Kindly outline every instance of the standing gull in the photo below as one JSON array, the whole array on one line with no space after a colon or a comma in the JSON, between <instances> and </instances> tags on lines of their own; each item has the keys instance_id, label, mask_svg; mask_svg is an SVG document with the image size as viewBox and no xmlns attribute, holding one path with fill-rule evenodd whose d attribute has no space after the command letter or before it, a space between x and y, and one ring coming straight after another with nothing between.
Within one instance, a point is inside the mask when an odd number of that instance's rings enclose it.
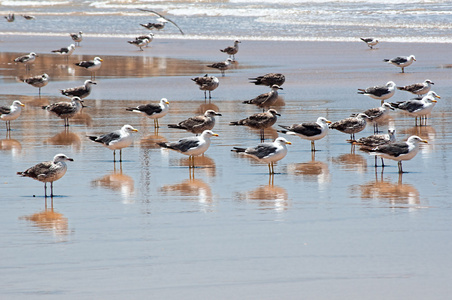
<instances>
[{"instance_id":1,"label":"standing gull","mask_svg":"<svg viewBox=\"0 0 452 300\"><path fill-rule=\"evenodd\" d=\"M95 86L97 83L91 80L86 80L83 86L82 86L61 90L61 93L66 96L70 97L74 97L74 96L78 97L82 99L86 97L90 94L91 90L91 86L94 84Z\"/></svg>"},{"instance_id":2,"label":"standing gull","mask_svg":"<svg viewBox=\"0 0 452 300\"><path fill-rule=\"evenodd\" d=\"M415 117L415 124L417 127L417 118L420 117L420 125L427 125L427 117L431 112L437 101L435 98L441 99L441 97L433 91L429 91L426 96L424 96L421 100L415 99L404 101L393 103L390 104L395 108L402 110L411 116ZM422 119L425 118L425 124L422 124Z\"/></svg>"},{"instance_id":3,"label":"standing gull","mask_svg":"<svg viewBox=\"0 0 452 300\"><path fill-rule=\"evenodd\" d=\"M274 85L282 86L283 85L285 81L285 77L283 74L279 73L269 73L262 76L260 76L253 78L249 78L250 82L250 83L254 83L256 85L265 85L270 87Z\"/></svg>"},{"instance_id":4,"label":"standing gull","mask_svg":"<svg viewBox=\"0 0 452 300\"><path fill-rule=\"evenodd\" d=\"M44 74L35 76L29 77L23 80L26 83L34 87L40 88L38 93L40 97L41 93L41 88L47 85L48 83L49 77L45 72Z\"/></svg>"},{"instance_id":5,"label":"standing gull","mask_svg":"<svg viewBox=\"0 0 452 300\"><path fill-rule=\"evenodd\" d=\"M160 30L164 28L166 23L169 22L176 26L178 28L182 35L184 35L184 33L182 30L176 23L162 15L156 12L156 11L144 9L138 9L142 11L150 12L158 16L160 18L156 19L161 23L157 23L139 24L142 26L150 30L154 29Z\"/></svg>"},{"instance_id":6,"label":"standing gull","mask_svg":"<svg viewBox=\"0 0 452 300\"><path fill-rule=\"evenodd\" d=\"M267 112L259 113L250 116L244 119L238 121L232 122L228 125L238 125L247 126L256 129L260 129L260 133L261 143L265 140L264 130L274 125L277 120L277 116L282 116L274 109L269 109Z\"/></svg>"},{"instance_id":7,"label":"standing gull","mask_svg":"<svg viewBox=\"0 0 452 300\"><path fill-rule=\"evenodd\" d=\"M60 118L64 120L64 127L69 126L69 118L73 117L79 113L83 106L83 100L82 100L78 97L73 97L71 101L72 102L60 102L45 106L42 106L42 108L48 111L53 113Z\"/></svg>"},{"instance_id":8,"label":"standing gull","mask_svg":"<svg viewBox=\"0 0 452 300\"><path fill-rule=\"evenodd\" d=\"M135 38L135 40L145 40L144 42L146 43L146 47L148 47L149 43L153 41L154 35L153 33L149 33L148 35L142 35Z\"/></svg>"},{"instance_id":9,"label":"standing gull","mask_svg":"<svg viewBox=\"0 0 452 300\"><path fill-rule=\"evenodd\" d=\"M149 43L147 38L144 39L137 39L130 41L126 41L130 44L137 46L140 50L141 51L145 51L141 48L148 45L148 43Z\"/></svg>"},{"instance_id":10,"label":"standing gull","mask_svg":"<svg viewBox=\"0 0 452 300\"><path fill-rule=\"evenodd\" d=\"M60 48L60 49L50 51L53 53L56 53L60 55L66 56L66 61L68 61L68 57L73 53L75 49L75 45L73 44L72 44L67 47Z\"/></svg>"},{"instance_id":11,"label":"standing gull","mask_svg":"<svg viewBox=\"0 0 452 300\"><path fill-rule=\"evenodd\" d=\"M14 100L11 106L0 106L0 119L1 119L6 122L6 130L9 131L11 130L11 126L10 122L16 119L20 116L22 108L22 107L26 106L17 100Z\"/></svg>"},{"instance_id":12,"label":"standing gull","mask_svg":"<svg viewBox=\"0 0 452 300\"><path fill-rule=\"evenodd\" d=\"M239 45L237 44L241 43L240 41L236 40L233 46L229 46L223 49L220 49L221 52L226 53L227 53L232 60L235 61L235 55L238 51L239 49Z\"/></svg>"},{"instance_id":13,"label":"standing gull","mask_svg":"<svg viewBox=\"0 0 452 300\"><path fill-rule=\"evenodd\" d=\"M226 61L222 62L212 63L214 64L207 65L207 67L218 69L221 71L222 76L225 76L225 70L229 69L229 68L231 64L232 60L231 58L227 58Z\"/></svg>"},{"instance_id":14,"label":"standing gull","mask_svg":"<svg viewBox=\"0 0 452 300\"><path fill-rule=\"evenodd\" d=\"M419 150L419 142L428 143L427 141L422 139L418 136L412 135L414 136L410 136L406 142L396 142L378 146L371 150L370 155L377 155L381 157L397 161L398 163L398 169L399 173L403 173L402 165L402 161L411 159L415 157Z\"/></svg>"},{"instance_id":15,"label":"standing gull","mask_svg":"<svg viewBox=\"0 0 452 300\"><path fill-rule=\"evenodd\" d=\"M360 146L360 150L368 152L378 146L384 145L395 142L396 140L395 133L395 129L391 128L389 129L388 130L388 134L375 134L367 137L363 137L354 142L355 145L359 145ZM375 167L377 167L377 156L375 156ZM381 157L382 165L383 166L384 166L384 162L383 157Z\"/></svg>"},{"instance_id":16,"label":"standing gull","mask_svg":"<svg viewBox=\"0 0 452 300\"><path fill-rule=\"evenodd\" d=\"M326 136L328 132L329 126L332 122L323 117L319 117L316 122L307 122L299 124L294 124L290 126L278 125L286 130L279 131L279 132L291 135L296 135L303 139L311 140L311 151L316 151L315 146L315 140L319 140Z\"/></svg>"},{"instance_id":17,"label":"standing gull","mask_svg":"<svg viewBox=\"0 0 452 300\"><path fill-rule=\"evenodd\" d=\"M50 193L50 197L53 197L53 182L58 180L64 176L67 170L66 161L73 161L73 159L68 157L63 154L58 154L54 156L53 161L42 162L22 172L17 172L17 174L23 177L29 177L39 181L44 182L45 196L47 198L47 182L50 182L50 186L51 190Z\"/></svg>"},{"instance_id":18,"label":"standing gull","mask_svg":"<svg viewBox=\"0 0 452 300\"><path fill-rule=\"evenodd\" d=\"M397 89L410 92L411 93L420 97L425 94L426 94L430 91L431 87L431 85L435 85L434 84L431 80L427 79L422 83L417 83L401 87L397 87Z\"/></svg>"},{"instance_id":19,"label":"standing gull","mask_svg":"<svg viewBox=\"0 0 452 300\"><path fill-rule=\"evenodd\" d=\"M380 42L377 39L373 38L359 38L364 42L365 42L370 49L374 49L372 48L377 45Z\"/></svg>"},{"instance_id":20,"label":"standing gull","mask_svg":"<svg viewBox=\"0 0 452 300\"><path fill-rule=\"evenodd\" d=\"M119 130L117 130L110 133L99 136L88 136L89 139L95 142L100 143L104 146L113 151L114 157L114 163L116 160L115 151L120 149L120 157L119 161L122 162L122 148L128 147L132 144L133 140L131 133L139 131L130 125L125 125Z\"/></svg>"},{"instance_id":21,"label":"standing gull","mask_svg":"<svg viewBox=\"0 0 452 300\"><path fill-rule=\"evenodd\" d=\"M382 61L389 63L393 64L393 65L401 68L402 69L402 73L404 73L404 68L412 64L416 60L414 55L411 55L407 57L403 56L403 57L401 56L390 59L385 59Z\"/></svg>"},{"instance_id":22,"label":"standing gull","mask_svg":"<svg viewBox=\"0 0 452 300\"><path fill-rule=\"evenodd\" d=\"M177 151L185 155L189 156L190 163L188 168L194 168L194 157L202 154L207 151L211 143L210 137L219 135L209 130L204 130L200 136L184 138L176 142L161 142L157 143L159 146Z\"/></svg>"},{"instance_id":23,"label":"standing gull","mask_svg":"<svg viewBox=\"0 0 452 300\"><path fill-rule=\"evenodd\" d=\"M92 60L88 61L81 61L77 63L75 63L75 65L83 68L91 72L91 80L94 80L95 78L95 72L100 69L101 65L103 61L100 57L96 57Z\"/></svg>"},{"instance_id":24,"label":"standing gull","mask_svg":"<svg viewBox=\"0 0 452 300\"><path fill-rule=\"evenodd\" d=\"M355 133L357 133L365 129L367 122L366 122L369 117L363 113L359 113L356 117L351 117L332 123L330 126L331 129L335 129L341 131L341 132L350 134L350 137L351 141L355 141Z\"/></svg>"},{"instance_id":25,"label":"standing gull","mask_svg":"<svg viewBox=\"0 0 452 300\"><path fill-rule=\"evenodd\" d=\"M287 153L287 149L286 145L291 143L282 137L278 137L274 142L270 143L261 143L254 147L244 148L238 147L234 147L231 151L239 153L243 153L251 156L255 158L260 161L267 163L269 170L269 174L275 174L274 169L274 162L278 161L285 157Z\"/></svg>"},{"instance_id":26,"label":"standing gull","mask_svg":"<svg viewBox=\"0 0 452 300\"><path fill-rule=\"evenodd\" d=\"M358 94L362 94L370 97L374 99L381 100L381 104L383 104L384 100L388 99L394 95L396 89L396 85L393 81L389 81L384 85L380 85L369 87L365 89L358 89Z\"/></svg>"},{"instance_id":27,"label":"standing gull","mask_svg":"<svg viewBox=\"0 0 452 300\"><path fill-rule=\"evenodd\" d=\"M384 102L380 107L374 108L369 109L363 112L363 113L369 117L369 122L373 123L374 129L374 133L378 133L378 124L388 117L389 110L394 110L394 109L391 105L391 104Z\"/></svg>"},{"instance_id":28,"label":"standing gull","mask_svg":"<svg viewBox=\"0 0 452 300\"><path fill-rule=\"evenodd\" d=\"M32 52L26 55L21 56L14 59L14 62L18 62L24 64L26 68L26 70L30 70L28 69L30 68L28 64L32 63L38 55L35 54L37 53Z\"/></svg>"},{"instance_id":29,"label":"standing gull","mask_svg":"<svg viewBox=\"0 0 452 300\"><path fill-rule=\"evenodd\" d=\"M205 101L207 98L207 90L209 93L209 99L211 99L211 91L215 90L219 85L219 80L217 77L213 76L208 76L208 74L206 74L202 77L195 77L190 80L193 80L199 87L199 89L204 91Z\"/></svg>"},{"instance_id":30,"label":"standing gull","mask_svg":"<svg viewBox=\"0 0 452 300\"><path fill-rule=\"evenodd\" d=\"M254 104L264 109L274 105L278 98L278 90L282 90L284 89L277 85L272 85L271 87L271 91L267 93L263 94L260 95L250 100L248 100L241 103L248 104Z\"/></svg>"},{"instance_id":31,"label":"standing gull","mask_svg":"<svg viewBox=\"0 0 452 300\"><path fill-rule=\"evenodd\" d=\"M80 46L80 43L83 39L83 35L82 37L83 32L81 31L77 32L79 33L71 33L69 34L72 40L77 43L77 46Z\"/></svg>"},{"instance_id":32,"label":"standing gull","mask_svg":"<svg viewBox=\"0 0 452 300\"><path fill-rule=\"evenodd\" d=\"M154 128L159 128L159 124L158 119L161 118L167 114L169 110L169 103L167 99L166 98L162 98L158 104L151 103L147 104L140 105L136 107L130 107L125 110L140 113L149 118L154 120Z\"/></svg>"},{"instance_id":33,"label":"standing gull","mask_svg":"<svg viewBox=\"0 0 452 300\"><path fill-rule=\"evenodd\" d=\"M177 124L169 124L168 127L171 128L183 129L195 134L199 134L206 130L212 130L215 124L215 116L221 116L221 114L216 112L213 110L208 110L202 115L191 117L186 120L182 121Z\"/></svg>"}]
</instances>

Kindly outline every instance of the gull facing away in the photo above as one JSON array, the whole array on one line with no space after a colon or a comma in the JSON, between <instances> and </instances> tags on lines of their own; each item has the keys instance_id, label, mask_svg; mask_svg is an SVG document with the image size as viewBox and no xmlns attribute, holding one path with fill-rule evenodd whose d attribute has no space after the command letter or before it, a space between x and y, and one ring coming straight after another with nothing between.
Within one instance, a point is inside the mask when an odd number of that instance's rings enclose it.
<instances>
[{"instance_id":1,"label":"gull facing away","mask_svg":"<svg viewBox=\"0 0 452 300\"><path fill-rule=\"evenodd\" d=\"M412 135L414 136L410 136L406 142L395 142L375 147L370 153L372 155L377 155L381 157L393 160L398 162L398 169L399 173L403 173L402 165L402 161L406 160L410 160L415 157L419 150L419 142L428 143L427 141L422 139L418 136Z\"/></svg>"},{"instance_id":2,"label":"gull facing away","mask_svg":"<svg viewBox=\"0 0 452 300\"><path fill-rule=\"evenodd\" d=\"M213 110L206 110L206 112L202 115L191 117L187 119L176 124L169 124L168 127L170 128L183 129L187 131L191 132L197 135L207 130L212 130L215 124L215 116L222 116L221 114L216 112Z\"/></svg>"},{"instance_id":3,"label":"gull facing away","mask_svg":"<svg viewBox=\"0 0 452 300\"><path fill-rule=\"evenodd\" d=\"M183 154L189 156L190 163L189 164L189 168L195 168L194 161L194 157L202 154L207 151L211 143L210 137L215 136L220 136L210 130L204 130L200 136L184 138L176 142L160 142L156 144L159 146L173 150L174 150Z\"/></svg>"},{"instance_id":4,"label":"gull facing away","mask_svg":"<svg viewBox=\"0 0 452 300\"><path fill-rule=\"evenodd\" d=\"M368 122L373 123L374 129L374 134L379 132L378 131L378 123L384 121L388 116L390 110L394 110L390 103L388 103L384 102L380 107L374 108L369 109L363 112L363 113L369 117L369 118Z\"/></svg>"},{"instance_id":5,"label":"gull facing away","mask_svg":"<svg viewBox=\"0 0 452 300\"><path fill-rule=\"evenodd\" d=\"M6 129L7 131L11 131L11 121L16 119L20 116L21 112L22 109L25 105L20 102L19 100L14 100L11 106L0 106L0 119L6 122Z\"/></svg>"},{"instance_id":6,"label":"gull facing away","mask_svg":"<svg viewBox=\"0 0 452 300\"><path fill-rule=\"evenodd\" d=\"M36 53L32 52L29 53L29 54L18 57L14 59L14 62L16 62L24 64L27 71L28 71L30 67L29 64L35 61L35 58L39 56Z\"/></svg>"},{"instance_id":7,"label":"gull facing away","mask_svg":"<svg viewBox=\"0 0 452 300\"><path fill-rule=\"evenodd\" d=\"M350 134L350 141L355 141L355 133L357 133L365 129L367 122L369 118L366 114L362 113L360 113L356 116L347 118L333 123L329 126L331 129L335 129L341 131L341 132Z\"/></svg>"},{"instance_id":8,"label":"gull facing away","mask_svg":"<svg viewBox=\"0 0 452 300\"><path fill-rule=\"evenodd\" d=\"M384 145L395 142L396 140L395 133L395 129L392 128L388 129L388 134L375 134L367 137L363 137L352 143L355 145L359 145L360 146L360 150L367 152L371 151L373 149L378 146ZM377 156L375 156L375 167L377 167ZM383 168L384 166L384 161L383 157L381 157L382 165Z\"/></svg>"},{"instance_id":9,"label":"gull facing away","mask_svg":"<svg viewBox=\"0 0 452 300\"><path fill-rule=\"evenodd\" d=\"M274 142L270 143L261 143L254 147L243 148L239 147L234 147L231 151L239 153L243 153L252 157L260 161L268 164L269 174L275 174L274 169L274 163L280 160L285 157L288 151L286 145L292 144L283 137L278 137Z\"/></svg>"},{"instance_id":10,"label":"gull facing away","mask_svg":"<svg viewBox=\"0 0 452 300\"><path fill-rule=\"evenodd\" d=\"M7 21L8 22L13 22L15 21L15 17L14 13L9 13L8 16L4 16L4 17Z\"/></svg>"},{"instance_id":11,"label":"gull facing away","mask_svg":"<svg viewBox=\"0 0 452 300\"><path fill-rule=\"evenodd\" d=\"M54 197L53 190L53 182L58 180L64 176L67 170L66 161L73 161L73 159L68 157L64 154L58 154L54 156L53 161L42 162L34 166L33 166L22 172L17 172L17 175L24 177L29 177L44 183L45 197L47 197L47 182L50 182L50 197Z\"/></svg>"},{"instance_id":12,"label":"gull facing away","mask_svg":"<svg viewBox=\"0 0 452 300\"><path fill-rule=\"evenodd\" d=\"M184 35L184 33L182 30L176 23L162 15L153 10L142 9L138 9L138 10L148 12L150 12L158 16L160 18L156 19L161 23L157 23L139 24L142 26L150 30L154 29L160 30L164 28L166 23L169 22L176 26L178 28L182 35Z\"/></svg>"},{"instance_id":13,"label":"gull facing away","mask_svg":"<svg viewBox=\"0 0 452 300\"><path fill-rule=\"evenodd\" d=\"M62 94L69 97L78 97L82 99L87 97L90 94L92 85L96 85L97 83L91 80L86 80L83 86L73 87L75 88L70 88L62 90L61 91Z\"/></svg>"},{"instance_id":14,"label":"gull facing away","mask_svg":"<svg viewBox=\"0 0 452 300\"><path fill-rule=\"evenodd\" d=\"M66 61L68 61L68 57L73 53L75 49L75 45L73 44L72 44L67 47L60 48L60 49L50 51L53 53L56 53L60 55L66 56Z\"/></svg>"},{"instance_id":15,"label":"gull facing away","mask_svg":"<svg viewBox=\"0 0 452 300\"><path fill-rule=\"evenodd\" d=\"M358 94L362 94L370 97L374 99L381 100L381 104L383 104L384 100L386 100L390 98L394 95L396 89L396 85L393 81L389 81L384 85L380 85L369 87L365 89L358 89Z\"/></svg>"},{"instance_id":16,"label":"gull facing away","mask_svg":"<svg viewBox=\"0 0 452 300\"><path fill-rule=\"evenodd\" d=\"M264 132L266 128L269 128L275 124L277 120L277 116L282 116L274 109L269 109L268 111L260 113L254 114L244 119L238 121L230 122L229 126L230 125L239 126L247 126L251 128L258 129L260 130L260 134L261 142L265 140Z\"/></svg>"},{"instance_id":17,"label":"gull facing away","mask_svg":"<svg viewBox=\"0 0 452 300\"><path fill-rule=\"evenodd\" d=\"M229 68L231 64L232 60L231 58L227 58L226 61L222 62L212 63L214 64L207 65L207 67L212 68L213 68L217 69L221 71L222 76L225 76L225 70L229 69Z\"/></svg>"},{"instance_id":18,"label":"gull facing away","mask_svg":"<svg viewBox=\"0 0 452 300\"><path fill-rule=\"evenodd\" d=\"M101 65L103 61L100 57L96 57L92 60L88 61L81 61L77 63L74 64L91 72L91 80L95 80L95 72L100 69Z\"/></svg>"},{"instance_id":19,"label":"gull facing away","mask_svg":"<svg viewBox=\"0 0 452 300\"><path fill-rule=\"evenodd\" d=\"M49 77L45 72L44 74L35 76L29 77L23 80L23 82L24 82L34 87L40 88L38 93L40 97L41 93L41 88L47 85L48 83Z\"/></svg>"},{"instance_id":20,"label":"gull facing away","mask_svg":"<svg viewBox=\"0 0 452 300\"><path fill-rule=\"evenodd\" d=\"M441 97L433 91L429 91L426 96L424 96L421 100L415 99L393 103L390 105L403 111L409 115L415 118L415 126L417 126L417 118L420 117L420 126L427 125L427 117L431 112L433 108L437 102L436 98L440 99Z\"/></svg>"},{"instance_id":21,"label":"gull facing away","mask_svg":"<svg viewBox=\"0 0 452 300\"><path fill-rule=\"evenodd\" d=\"M429 92L431 88L431 85L435 85L434 84L431 80L427 79L422 83L417 83L401 87L397 87L397 89L410 92L411 93L418 96L419 97L421 97Z\"/></svg>"},{"instance_id":22,"label":"gull facing away","mask_svg":"<svg viewBox=\"0 0 452 300\"><path fill-rule=\"evenodd\" d=\"M382 61L389 63L393 64L393 65L401 68L402 69L401 73L404 73L404 68L411 65L416 60L414 55L411 55L407 57L403 56L401 56L390 59L385 59Z\"/></svg>"},{"instance_id":23,"label":"gull facing away","mask_svg":"<svg viewBox=\"0 0 452 300\"><path fill-rule=\"evenodd\" d=\"M133 141L132 133L139 131L130 125L126 124L119 130L114 131L100 136L86 136L91 140L95 142L99 143L111 150L113 150L114 160L112 161L116 162L115 150L120 150L120 157L119 161L122 162L122 149L131 145Z\"/></svg>"},{"instance_id":24,"label":"gull facing away","mask_svg":"<svg viewBox=\"0 0 452 300\"><path fill-rule=\"evenodd\" d=\"M282 90L284 89L277 85L272 85L271 90L270 92L262 94L250 100L248 100L241 103L248 104L254 104L264 109L264 111L274 104L277 101L278 97L278 90Z\"/></svg>"},{"instance_id":25,"label":"gull facing away","mask_svg":"<svg viewBox=\"0 0 452 300\"><path fill-rule=\"evenodd\" d=\"M197 77L191 78L199 87L199 89L204 91L205 101L207 98L207 90L209 93L209 99L211 99L211 91L215 90L219 85L219 80L217 77L213 76L208 76L208 74L206 74L202 77Z\"/></svg>"},{"instance_id":26,"label":"gull facing away","mask_svg":"<svg viewBox=\"0 0 452 300\"><path fill-rule=\"evenodd\" d=\"M80 46L80 43L83 39L83 35L82 37L83 32L81 31L77 32L79 33L71 33L69 34L71 38L75 43L76 41L77 46Z\"/></svg>"},{"instance_id":27,"label":"gull facing away","mask_svg":"<svg viewBox=\"0 0 452 300\"><path fill-rule=\"evenodd\" d=\"M229 46L223 49L220 49L221 52L226 53L227 53L232 60L235 61L235 54L238 52L239 48L239 43L242 43L238 40L236 40L233 46Z\"/></svg>"},{"instance_id":28,"label":"gull facing away","mask_svg":"<svg viewBox=\"0 0 452 300\"><path fill-rule=\"evenodd\" d=\"M69 119L73 117L79 113L83 106L83 100L82 100L78 97L73 97L71 101L72 102L59 102L51 104L46 106L42 106L42 109L46 110L53 113L60 118L64 120L64 125L65 127L69 126Z\"/></svg>"},{"instance_id":29,"label":"gull facing away","mask_svg":"<svg viewBox=\"0 0 452 300\"><path fill-rule=\"evenodd\" d=\"M374 49L372 48L377 45L380 42L377 39L368 37L369 38L359 38L364 42L365 42L370 49Z\"/></svg>"},{"instance_id":30,"label":"gull facing away","mask_svg":"<svg viewBox=\"0 0 452 300\"><path fill-rule=\"evenodd\" d=\"M298 136L303 139L311 140L311 151L316 151L315 146L315 141L321 139L326 136L328 132L329 126L332 122L323 117L319 117L316 122L307 122L298 124L294 124L290 126L278 125L286 130L277 131L289 135L294 135Z\"/></svg>"},{"instance_id":31,"label":"gull facing away","mask_svg":"<svg viewBox=\"0 0 452 300\"><path fill-rule=\"evenodd\" d=\"M283 85L285 81L285 77L283 74L279 73L267 73L267 74L253 78L248 78L250 81L250 83L254 83L256 85L265 85L270 87L274 85L282 86Z\"/></svg>"},{"instance_id":32,"label":"gull facing away","mask_svg":"<svg viewBox=\"0 0 452 300\"><path fill-rule=\"evenodd\" d=\"M159 123L158 119L163 117L168 113L169 109L169 103L167 99L166 98L162 98L158 104L151 103L147 104L140 105L136 107L132 107L126 108L127 111L131 111L133 112L140 113L145 116L149 118L154 120L154 128L159 128Z\"/></svg>"}]
</instances>

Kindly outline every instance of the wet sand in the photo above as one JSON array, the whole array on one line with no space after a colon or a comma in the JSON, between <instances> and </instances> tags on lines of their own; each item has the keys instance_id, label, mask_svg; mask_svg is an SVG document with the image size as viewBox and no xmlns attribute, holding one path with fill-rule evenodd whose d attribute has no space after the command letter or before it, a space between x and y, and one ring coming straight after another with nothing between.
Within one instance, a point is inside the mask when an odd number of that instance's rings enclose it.
<instances>
[{"instance_id":1,"label":"wet sand","mask_svg":"<svg viewBox=\"0 0 452 300\"><path fill-rule=\"evenodd\" d=\"M12 123L12 131L9 136L1 123L0 155L2 188L1 233L3 246L0 251L4 276L1 292L7 299L81 299L104 298L115 299L152 297L162 299L300 299L444 299L450 292L450 195L451 95L450 45L446 44L411 44L381 43L377 50L368 50L364 43L259 42L243 41L234 67L223 76L204 66L226 58L219 50L231 41L155 40L142 52L120 39L86 39L69 59L50 54L51 50L70 44L67 38L57 37L36 40L28 37L1 36L0 71L1 84L0 105L6 105L19 98L26 106L21 117ZM403 163L405 173L399 177L396 162L388 161L384 170L374 167L374 158L345 142L349 135L331 130L327 136L316 143L317 153L311 154L309 141L290 136L289 154L274 167L279 174L268 176L266 165L230 152L232 146L251 146L259 143L259 131L227 125L261 110L240 103L269 90L249 83L247 79L270 72L283 72L287 79L276 109L283 115L266 135L267 140L277 137L276 126L315 120L322 115L333 122L378 105L379 101L357 94L357 89L394 80L399 86L430 79L435 83L433 90L442 96L429 119L429 126L414 127L414 119L399 112L391 112L398 140L416 134L429 141L413 160ZM190 134L166 126L213 108L222 114L213 130L219 134L204 157L196 158L194 176L190 176L187 156L157 148L155 141L173 141ZM98 84L84 101L87 106L66 131L61 120L43 110L39 106L67 99L58 94L60 89L81 85L90 73L76 68L72 63L101 56L105 60L96 77ZM44 200L42 183L14 175L38 162L51 159L58 152L74 158L65 176L54 184L56 198ZM88 140L86 134L100 134L117 129L127 123L139 129L133 146L123 150L124 162L113 164L113 152ZM30 74L49 73L51 80L38 98L38 89L17 81L16 77L25 75L25 67L11 64L11 59L31 51L39 54ZM160 120L161 127L156 133L151 120L126 111L125 107L158 100L163 97L170 101L170 113ZM208 73L220 77L220 85L209 104L190 78ZM397 67L383 63L382 59L415 53L417 60L403 75ZM412 95L398 90L391 101L409 100ZM356 137L372 135L371 125Z\"/></svg>"}]
</instances>

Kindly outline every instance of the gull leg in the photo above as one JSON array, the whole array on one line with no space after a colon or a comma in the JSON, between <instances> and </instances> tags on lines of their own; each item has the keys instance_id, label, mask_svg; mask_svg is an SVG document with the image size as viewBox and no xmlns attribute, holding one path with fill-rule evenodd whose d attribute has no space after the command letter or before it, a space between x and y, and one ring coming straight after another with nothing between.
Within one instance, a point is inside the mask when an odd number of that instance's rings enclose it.
<instances>
[{"instance_id":1,"label":"gull leg","mask_svg":"<svg viewBox=\"0 0 452 300\"><path fill-rule=\"evenodd\" d=\"M46 181L44 184L45 196L46 199L47 197L47 190Z\"/></svg>"},{"instance_id":2,"label":"gull leg","mask_svg":"<svg viewBox=\"0 0 452 300\"><path fill-rule=\"evenodd\" d=\"M403 173L402 165L402 161L399 161L398 163L399 173Z\"/></svg>"},{"instance_id":3,"label":"gull leg","mask_svg":"<svg viewBox=\"0 0 452 300\"><path fill-rule=\"evenodd\" d=\"M115 154L115 150L113 150L114 162L116 162Z\"/></svg>"},{"instance_id":4,"label":"gull leg","mask_svg":"<svg viewBox=\"0 0 452 300\"><path fill-rule=\"evenodd\" d=\"M382 167L384 167L385 166L383 157L381 157Z\"/></svg>"},{"instance_id":5,"label":"gull leg","mask_svg":"<svg viewBox=\"0 0 452 300\"><path fill-rule=\"evenodd\" d=\"M51 197L52 199L54 195L53 192L53 182L50 182L51 190L50 198Z\"/></svg>"},{"instance_id":6,"label":"gull leg","mask_svg":"<svg viewBox=\"0 0 452 300\"><path fill-rule=\"evenodd\" d=\"M316 151L315 146L315 142L313 141L311 141L311 151L314 152Z\"/></svg>"},{"instance_id":7,"label":"gull leg","mask_svg":"<svg viewBox=\"0 0 452 300\"><path fill-rule=\"evenodd\" d=\"M120 149L120 160L118 161L122 162L122 149Z\"/></svg>"}]
</instances>

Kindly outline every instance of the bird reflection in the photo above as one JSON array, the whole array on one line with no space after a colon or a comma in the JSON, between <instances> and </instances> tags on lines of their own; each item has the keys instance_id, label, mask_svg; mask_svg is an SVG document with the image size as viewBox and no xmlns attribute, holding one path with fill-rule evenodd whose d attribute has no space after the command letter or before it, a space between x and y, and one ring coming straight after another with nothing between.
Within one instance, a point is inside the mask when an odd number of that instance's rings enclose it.
<instances>
[{"instance_id":1,"label":"bird reflection","mask_svg":"<svg viewBox=\"0 0 452 300\"><path fill-rule=\"evenodd\" d=\"M21 143L18 140L14 139L11 138L11 132L9 131L7 131L6 138L0 140L0 150L3 151L11 151L13 157L14 157L21 153L22 147Z\"/></svg>"},{"instance_id":2,"label":"bird reflection","mask_svg":"<svg viewBox=\"0 0 452 300\"><path fill-rule=\"evenodd\" d=\"M83 109L76 115L72 118L71 117L71 122L75 124L84 125L91 127L92 125L92 119L91 115L85 112L85 108L81 108Z\"/></svg>"},{"instance_id":3,"label":"bird reflection","mask_svg":"<svg viewBox=\"0 0 452 300\"><path fill-rule=\"evenodd\" d=\"M253 190L236 194L236 199L242 201L246 201L252 203L256 203L261 210L274 210L280 212L288 210L289 204L288 194L285 188L274 185L274 175L270 175L268 185L263 185Z\"/></svg>"},{"instance_id":4,"label":"bird reflection","mask_svg":"<svg viewBox=\"0 0 452 300\"><path fill-rule=\"evenodd\" d=\"M315 152L312 152L311 159L309 162L292 164L288 165L288 173L291 174L303 177L303 180L312 181L316 181L319 183L324 183L329 181L330 177L329 169L327 164L323 162L315 160Z\"/></svg>"},{"instance_id":5,"label":"bird reflection","mask_svg":"<svg viewBox=\"0 0 452 300\"><path fill-rule=\"evenodd\" d=\"M129 201L134 192L134 182L133 178L127 175L123 174L122 167L121 163L118 171L116 168L116 163L113 172L102 177L94 180L91 183L92 186L101 187L109 189L120 192L121 195L126 203L129 203Z\"/></svg>"},{"instance_id":6,"label":"bird reflection","mask_svg":"<svg viewBox=\"0 0 452 300\"><path fill-rule=\"evenodd\" d=\"M347 154L343 154L335 158L332 158L332 162L342 168L349 171L355 171L361 173L365 173L367 170L367 161L362 155L354 153L354 151L351 152L353 153Z\"/></svg>"},{"instance_id":7,"label":"bird reflection","mask_svg":"<svg viewBox=\"0 0 452 300\"><path fill-rule=\"evenodd\" d=\"M207 175L208 176L212 177L216 175L216 166L215 161L211 158L205 155L201 155L193 157L196 168L191 168L192 172L189 176L194 177L194 171L195 169L199 170L203 170ZM177 165L182 166L189 167L190 165L190 158L185 158L185 157L179 159Z\"/></svg>"},{"instance_id":8,"label":"bird reflection","mask_svg":"<svg viewBox=\"0 0 452 300\"><path fill-rule=\"evenodd\" d=\"M158 135L158 127L154 132L154 134L148 135L141 139L140 144L142 148L151 149L159 149L162 148L156 144L162 142L167 142L167 140L164 136Z\"/></svg>"},{"instance_id":9,"label":"bird reflection","mask_svg":"<svg viewBox=\"0 0 452 300\"><path fill-rule=\"evenodd\" d=\"M217 112L219 112L220 111L217 105L216 105L212 103L204 103L199 106L197 110L197 113L202 115L208 110L213 110Z\"/></svg>"},{"instance_id":10,"label":"bird reflection","mask_svg":"<svg viewBox=\"0 0 452 300\"><path fill-rule=\"evenodd\" d=\"M416 126L409 128L399 131L403 135L408 135L406 136L416 135L422 138L428 140L430 144L431 143L435 140L436 134L436 130L431 126Z\"/></svg>"},{"instance_id":11,"label":"bird reflection","mask_svg":"<svg viewBox=\"0 0 452 300\"><path fill-rule=\"evenodd\" d=\"M64 130L52 137L44 141L44 144L58 145L67 146L73 146L76 150L80 150L81 146L81 140L79 136L76 133L70 132L68 128L65 128Z\"/></svg>"},{"instance_id":12,"label":"bird reflection","mask_svg":"<svg viewBox=\"0 0 452 300\"><path fill-rule=\"evenodd\" d=\"M160 188L160 193L165 194L172 194L183 197L189 197L187 198L180 198L183 199L193 200L201 204L212 206L212 193L211 189L209 185L203 181L199 179L190 178L180 183L172 185L165 185Z\"/></svg>"}]
</instances>

